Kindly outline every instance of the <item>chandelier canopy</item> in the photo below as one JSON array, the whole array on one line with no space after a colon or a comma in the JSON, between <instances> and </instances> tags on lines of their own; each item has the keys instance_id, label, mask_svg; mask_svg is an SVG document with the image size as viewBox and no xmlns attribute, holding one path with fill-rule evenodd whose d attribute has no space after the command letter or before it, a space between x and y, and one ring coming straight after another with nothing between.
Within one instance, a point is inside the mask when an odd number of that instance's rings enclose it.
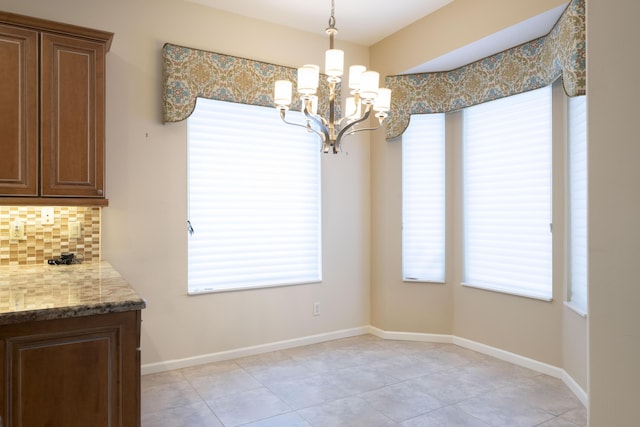
<instances>
[{"instance_id":1,"label":"chandelier canopy","mask_svg":"<svg viewBox=\"0 0 640 427\"><path fill-rule=\"evenodd\" d=\"M279 80L275 82L274 94L275 106L279 110L281 118L285 123L302 127L319 135L323 144L323 152L327 153L331 150L335 153L340 153L342 138L353 133L378 129L390 111L391 90L379 87L379 73L368 69L364 65L350 65L348 84L351 96L347 97L344 117L338 118L336 102L336 85L341 82L344 69L344 51L334 48L334 37L338 32L335 26L335 0L331 0L331 14L329 20L329 27L325 30L329 37L329 49L325 54L325 72L329 86L329 117L325 118L318 114L318 99L317 92L320 74L318 65L305 65L297 69L297 90L302 102L302 111L306 118L306 124L295 123L286 120L286 113L292 103L292 82L285 80ZM357 126L369 118L373 110L378 120L378 126L374 128L361 128Z\"/></svg>"}]
</instances>

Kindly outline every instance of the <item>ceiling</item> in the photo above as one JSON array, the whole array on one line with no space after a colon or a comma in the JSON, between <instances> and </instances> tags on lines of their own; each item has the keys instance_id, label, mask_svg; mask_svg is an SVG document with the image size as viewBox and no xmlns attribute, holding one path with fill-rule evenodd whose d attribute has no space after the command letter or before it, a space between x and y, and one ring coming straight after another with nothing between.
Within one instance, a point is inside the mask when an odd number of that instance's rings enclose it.
<instances>
[{"instance_id":1,"label":"ceiling","mask_svg":"<svg viewBox=\"0 0 640 427\"><path fill-rule=\"evenodd\" d=\"M335 0L335 11L336 27L339 32L337 38L367 46L374 44L387 36L455 0L400 0L403 7L389 7L389 0ZM255 18L305 31L322 34L327 27L331 11L331 0L186 0L199 4L245 16Z\"/></svg>"},{"instance_id":2,"label":"ceiling","mask_svg":"<svg viewBox=\"0 0 640 427\"><path fill-rule=\"evenodd\" d=\"M401 7L389 7L389 0L335 0L335 25L339 32L337 38L366 46L370 46L392 34L455 0L395 0L401 3ZM328 24L331 8L331 0L184 0L244 16L262 20L309 32L323 33ZM515 25L427 63L406 71L410 73L450 70L547 34L556 22L566 7L562 5L547 12Z\"/></svg>"}]
</instances>

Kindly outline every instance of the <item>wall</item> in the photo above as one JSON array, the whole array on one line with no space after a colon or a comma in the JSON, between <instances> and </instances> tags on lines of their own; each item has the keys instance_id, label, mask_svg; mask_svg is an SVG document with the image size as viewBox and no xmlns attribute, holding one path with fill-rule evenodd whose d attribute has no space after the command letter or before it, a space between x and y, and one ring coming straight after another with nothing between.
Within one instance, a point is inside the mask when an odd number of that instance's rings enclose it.
<instances>
[{"instance_id":1,"label":"wall","mask_svg":"<svg viewBox=\"0 0 640 427\"><path fill-rule=\"evenodd\" d=\"M562 347L549 350L554 353L551 363L559 363L589 394L589 426L629 426L637 420L637 403L640 399L640 311L636 308L640 297L640 275L640 230L636 219L640 217L639 168L640 147L635 126L640 89L635 83L640 57L634 54L640 31L635 20L640 14L640 4L634 0L587 0L587 43L589 170L589 317L588 322L565 307L562 311L562 323L552 328L562 331ZM435 285L417 286L400 282L399 248L400 213L397 208L400 195L398 191L400 154L398 144L386 144L381 136L375 136L372 146L372 323L384 329L394 329L410 322L417 331L428 332L441 329L463 335L473 326L471 318L466 325L441 324L431 320L430 310L443 310L452 304L451 296ZM463 45L458 39L480 23L481 10L474 10L470 2L459 0L451 4L475 12L474 20L439 21L440 14L418 21L410 32L401 32L372 48L372 66L388 74L398 73ZM504 296L502 301L486 301L469 295L469 306L477 304L485 316L490 309L501 322L515 322L516 332L523 323L529 328L543 318L543 311L523 316L516 298ZM536 348L525 350L519 339L511 340L510 350L542 359L541 352L547 352L546 334L558 335L547 326L538 337L532 337ZM476 338L491 346L498 342L487 328L478 328ZM528 2L543 7L549 4L541 2ZM424 319L422 324L412 322L413 318Z\"/></svg>"},{"instance_id":2,"label":"wall","mask_svg":"<svg viewBox=\"0 0 640 427\"><path fill-rule=\"evenodd\" d=\"M565 316L574 316L564 305L564 258L561 251L554 252L554 294L552 303L460 286L461 241L459 216L449 215L447 244L448 260L446 284L404 283L401 279L401 141L385 142L383 135L374 135L372 145L372 324L384 330L450 334L482 343L563 368L586 390L586 320L582 318L565 322ZM397 74L553 8L563 5L567 1L492 1L490 6L474 0L457 0L435 13L422 19L371 47L371 66L386 75ZM562 248L564 236L562 211L563 197L563 175L557 172L554 181L554 245ZM451 210L460 204L459 177L452 172L455 168L456 147L448 146L448 176L450 197L447 201L449 212L459 212L459 208ZM576 335L578 348L570 347L565 336ZM561 161L563 153L562 146L556 146L553 157ZM558 138L562 138L563 129L558 129ZM455 125L447 130L455 131Z\"/></svg>"},{"instance_id":3,"label":"wall","mask_svg":"<svg viewBox=\"0 0 640 427\"><path fill-rule=\"evenodd\" d=\"M590 427L606 426L617 427L637 425L640 396L640 311L637 306L640 299L640 227L637 222L640 217L640 142L637 128L640 93L637 77L640 61L637 45L640 35L637 19L640 14L640 3L635 0L589 0L587 12L588 83L589 195L589 353Z\"/></svg>"},{"instance_id":4,"label":"wall","mask_svg":"<svg viewBox=\"0 0 640 427\"><path fill-rule=\"evenodd\" d=\"M26 2L22 0L0 0L2 10L111 31L116 34L107 57L107 169L106 192L111 204L103 210L103 258L111 263L147 301L142 328L142 364L151 364L369 325L369 151L367 138L356 136L347 140L345 156L323 156L323 283L240 292L230 292L190 297L186 295L187 260L186 123L161 124L161 46L167 42L291 66L312 63L322 64L324 50L328 48L324 18L313 33L304 33L220 12L182 0L115 0L111 1L55 0L44 2ZM341 42L337 37L336 46L345 50L347 61L368 64L368 48ZM321 315L312 316L312 306L315 301L321 302ZM274 109L274 121L279 119Z\"/></svg>"}]
</instances>

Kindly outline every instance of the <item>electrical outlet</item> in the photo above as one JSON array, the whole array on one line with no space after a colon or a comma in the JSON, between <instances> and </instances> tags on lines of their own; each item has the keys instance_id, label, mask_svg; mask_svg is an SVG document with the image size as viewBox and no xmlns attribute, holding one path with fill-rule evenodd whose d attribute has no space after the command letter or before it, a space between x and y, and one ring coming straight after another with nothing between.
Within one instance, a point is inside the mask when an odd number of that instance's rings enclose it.
<instances>
[{"instance_id":1,"label":"electrical outlet","mask_svg":"<svg viewBox=\"0 0 640 427\"><path fill-rule=\"evenodd\" d=\"M69 222L69 238L72 239L77 239L81 238L81 223L77 221L73 222Z\"/></svg>"},{"instance_id":2,"label":"electrical outlet","mask_svg":"<svg viewBox=\"0 0 640 427\"><path fill-rule=\"evenodd\" d=\"M50 225L54 224L54 208L52 207L42 207L41 210L41 223L44 225Z\"/></svg>"},{"instance_id":3,"label":"electrical outlet","mask_svg":"<svg viewBox=\"0 0 640 427\"><path fill-rule=\"evenodd\" d=\"M26 240L26 237L25 224L19 220L13 220L15 221L10 224L10 240Z\"/></svg>"},{"instance_id":4,"label":"electrical outlet","mask_svg":"<svg viewBox=\"0 0 640 427\"><path fill-rule=\"evenodd\" d=\"M313 315L315 316L319 316L320 314L320 302L315 302L313 305Z\"/></svg>"}]
</instances>

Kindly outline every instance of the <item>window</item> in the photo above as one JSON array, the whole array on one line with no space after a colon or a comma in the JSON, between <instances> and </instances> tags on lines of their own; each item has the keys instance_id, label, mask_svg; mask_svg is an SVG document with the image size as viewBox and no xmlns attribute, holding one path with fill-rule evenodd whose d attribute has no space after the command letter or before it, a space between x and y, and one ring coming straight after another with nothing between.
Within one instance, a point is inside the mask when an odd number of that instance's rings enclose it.
<instances>
[{"instance_id":1,"label":"window","mask_svg":"<svg viewBox=\"0 0 640 427\"><path fill-rule=\"evenodd\" d=\"M568 224L569 242L569 270L568 278L569 300L570 306L582 314L587 314L587 178L587 132L586 96L569 98L569 147L568 151L569 203Z\"/></svg>"},{"instance_id":2,"label":"window","mask_svg":"<svg viewBox=\"0 0 640 427\"><path fill-rule=\"evenodd\" d=\"M445 114L424 114L422 115L413 115L409 126L402 138L403 188L403 226L402 230L403 254L403 280L412 281L444 282L445 278L445 131Z\"/></svg>"},{"instance_id":3,"label":"window","mask_svg":"<svg viewBox=\"0 0 640 427\"><path fill-rule=\"evenodd\" d=\"M547 300L552 299L551 179L552 115L552 97L551 86L464 109L463 115L463 281L465 285Z\"/></svg>"},{"instance_id":4,"label":"window","mask_svg":"<svg viewBox=\"0 0 640 427\"><path fill-rule=\"evenodd\" d=\"M299 128L282 124L275 109L220 101L198 99L196 109L188 120L188 169L189 221L194 231L188 241L188 290L190 294L219 291L317 282L321 280L321 221L320 148L318 137Z\"/></svg>"}]
</instances>

